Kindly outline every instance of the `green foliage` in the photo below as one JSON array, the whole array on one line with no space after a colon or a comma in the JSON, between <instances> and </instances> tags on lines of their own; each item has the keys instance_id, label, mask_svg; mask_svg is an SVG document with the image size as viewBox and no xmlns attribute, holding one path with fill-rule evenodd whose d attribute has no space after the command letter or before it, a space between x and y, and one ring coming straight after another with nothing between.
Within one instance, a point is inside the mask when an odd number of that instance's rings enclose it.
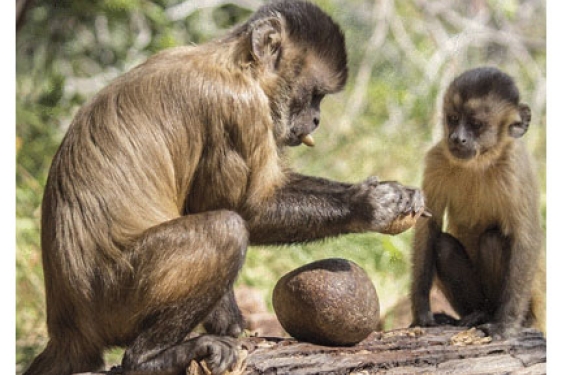
<instances>
[{"instance_id":1,"label":"green foliage","mask_svg":"<svg viewBox=\"0 0 562 375\"><path fill-rule=\"evenodd\" d=\"M484 64L498 65L517 79L524 99L533 108L533 126L525 138L536 159L543 187L545 182L546 99L545 94L545 1L500 1L478 2L458 0L424 1L316 0L319 4L339 22L346 35L350 73L346 91L326 99L323 108L321 127L314 133L317 145L314 149L302 147L289 150L288 156L295 169L304 173L356 183L371 175L416 186L421 183L422 155L439 136L439 105L443 91L452 78L467 68ZM17 32L16 103L17 166L16 185L17 369L20 373L46 342L44 299L39 238L40 204L50 162L77 108L110 80L161 49L181 45L201 43L224 34L225 30L249 16L252 11L233 1L214 7L203 7L200 1L160 0L72 0L54 1L37 0L27 14L24 26ZM279 277L298 266L321 258L338 257L353 260L366 270L375 283L384 312L405 295L409 276L410 231L394 237L374 234L353 235L297 246L251 248L238 283L259 287L270 301L272 289ZM121 351L116 351L108 356L108 363L117 363ZM542 213L546 216L546 200L543 188ZM188 12L177 8L181 4L193 6Z\"/></svg>"},{"instance_id":2,"label":"green foliage","mask_svg":"<svg viewBox=\"0 0 562 375\"><path fill-rule=\"evenodd\" d=\"M391 286L396 282L403 282L407 280L401 276L408 274L408 269L406 255L403 250L408 242L409 235L390 237L384 237L374 234L357 234L340 238L328 239L314 243L276 247L252 247L248 253L246 263L238 283L255 287L262 290L266 293L266 301L271 309L271 295L273 287L279 278L291 270L316 260L328 258L342 258L351 260L360 265L374 280L379 295L394 300L397 291L393 288L387 289L382 286Z\"/></svg>"}]
</instances>

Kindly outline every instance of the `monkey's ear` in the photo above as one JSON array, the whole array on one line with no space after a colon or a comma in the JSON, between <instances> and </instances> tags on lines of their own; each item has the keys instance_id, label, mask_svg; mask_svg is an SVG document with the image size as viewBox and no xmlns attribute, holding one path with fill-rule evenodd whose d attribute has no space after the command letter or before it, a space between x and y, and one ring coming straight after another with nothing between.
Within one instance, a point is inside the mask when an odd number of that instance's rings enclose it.
<instances>
[{"instance_id":1,"label":"monkey's ear","mask_svg":"<svg viewBox=\"0 0 562 375\"><path fill-rule=\"evenodd\" d=\"M282 24L278 18L271 17L256 22L253 26L251 36L251 51L252 55L256 61L274 68L276 62L281 49L282 31Z\"/></svg>"},{"instance_id":2,"label":"monkey's ear","mask_svg":"<svg viewBox=\"0 0 562 375\"><path fill-rule=\"evenodd\" d=\"M518 120L509 125L509 134L511 137L518 138L522 137L526 132L530 124L531 118L531 109L527 104L521 103L518 108L519 113Z\"/></svg>"}]
</instances>

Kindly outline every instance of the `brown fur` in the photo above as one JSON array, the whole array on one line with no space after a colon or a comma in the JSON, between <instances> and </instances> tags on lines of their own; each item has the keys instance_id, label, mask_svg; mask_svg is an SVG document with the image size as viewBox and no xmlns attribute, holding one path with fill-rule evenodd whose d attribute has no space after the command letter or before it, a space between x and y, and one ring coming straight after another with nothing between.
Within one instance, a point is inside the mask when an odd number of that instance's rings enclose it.
<instances>
[{"instance_id":1,"label":"brown fur","mask_svg":"<svg viewBox=\"0 0 562 375\"><path fill-rule=\"evenodd\" d=\"M455 262L448 266L467 292L473 287L484 294L489 301L460 301L463 291L449 285L452 280L438 273L437 282L461 315L461 324L467 312L458 310L469 304L482 306L490 316L489 322L499 326L494 332L508 336L521 325L533 324L545 331L544 250L542 246L543 233L540 226L539 188L533 164L523 142L509 135L510 125L523 123L521 105L505 99L495 91L462 99L458 87L452 84L444 99L444 138L427 153L422 191L426 194L426 203L433 216L431 220L418 222L414 239L413 278L411 294L414 324L431 325L436 323L429 309L429 290L436 265L444 255L438 244L442 229L459 241L468 257L467 265L479 275L477 279L464 272L465 266ZM485 124L475 137L476 155L468 160L457 159L450 152L448 116L467 113ZM491 228L496 228L508 244L502 251L483 245L482 235ZM478 75L479 70L465 72L465 76ZM470 92L469 85L462 87Z\"/></svg>"},{"instance_id":2,"label":"brown fur","mask_svg":"<svg viewBox=\"0 0 562 375\"><path fill-rule=\"evenodd\" d=\"M347 75L345 44L340 28L318 7L303 1L278 1L262 7L252 18L222 39L201 46L176 48L160 52L107 86L78 111L52 163L43 201L42 216L42 249L47 301L47 324L51 341L25 374L62 375L96 370L103 365L102 351L109 346L128 346L122 363L126 374L181 374L192 359L206 359L214 373L223 372L236 362L235 342L226 336L236 337L244 327L231 287L244 261L248 243L287 243L310 240L352 232L380 231L403 215L419 215L424 206L421 192L397 184L370 179L355 185L292 173L283 160L283 147L300 145L302 137L312 133L318 125L322 97L343 88ZM201 322L210 334L186 340L187 334Z\"/></svg>"}]
</instances>

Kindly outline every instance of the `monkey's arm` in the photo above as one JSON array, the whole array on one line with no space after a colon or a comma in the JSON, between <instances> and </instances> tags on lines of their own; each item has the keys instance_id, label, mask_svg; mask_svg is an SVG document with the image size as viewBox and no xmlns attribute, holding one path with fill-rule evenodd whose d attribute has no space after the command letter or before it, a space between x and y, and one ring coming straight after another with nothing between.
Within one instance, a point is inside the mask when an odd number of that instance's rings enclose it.
<instances>
[{"instance_id":1,"label":"monkey's arm","mask_svg":"<svg viewBox=\"0 0 562 375\"><path fill-rule=\"evenodd\" d=\"M345 233L371 231L380 231L397 217L415 212L421 212L424 206L423 197L419 190L407 188L397 183L379 182L371 178L360 184L341 183L321 178L291 173L283 187L279 188L273 196L253 207L245 207L245 215L249 225L251 244L266 244L304 242Z\"/></svg>"},{"instance_id":2,"label":"monkey's arm","mask_svg":"<svg viewBox=\"0 0 562 375\"><path fill-rule=\"evenodd\" d=\"M413 320L412 326L431 326L436 324L430 307L430 292L432 285L435 272L435 246L437 238L441 232L440 226L437 223L435 211L432 211L433 217L428 220L420 220L416 223L414 241L412 260L412 267L411 300L411 304Z\"/></svg>"},{"instance_id":3,"label":"monkey's arm","mask_svg":"<svg viewBox=\"0 0 562 375\"><path fill-rule=\"evenodd\" d=\"M446 199L440 189L446 181L443 181L441 176L434 175L439 170L433 167L433 160L430 156L427 160L428 164L424 173L424 177L422 185L426 200L426 205L432 214L432 217L428 220L418 220L415 227L415 231L413 243L412 266L411 298L413 322L412 325L417 326L430 326L435 325L434 317L430 308L430 292L432 285L435 272L435 249L437 238L441 234L443 225L443 217L446 206Z\"/></svg>"},{"instance_id":4,"label":"monkey's arm","mask_svg":"<svg viewBox=\"0 0 562 375\"><path fill-rule=\"evenodd\" d=\"M490 334L498 334L504 337L508 337L516 332L525 317L533 291L533 285L537 272L542 272L539 268L544 266L539 263L542 258L544 250L542 245L543 233L540 224L540 191L537 179L528 155L524 149L519 149L515 155L517 159L513 162L519 169L518 174L513 176L518 179L511 183L516 189L509 192L511 215L505 218L505 224L508 230L507 234L510 238L509 261L498 306L492 321L496 323L490 330Z\"/></svg>"}]
</instances>

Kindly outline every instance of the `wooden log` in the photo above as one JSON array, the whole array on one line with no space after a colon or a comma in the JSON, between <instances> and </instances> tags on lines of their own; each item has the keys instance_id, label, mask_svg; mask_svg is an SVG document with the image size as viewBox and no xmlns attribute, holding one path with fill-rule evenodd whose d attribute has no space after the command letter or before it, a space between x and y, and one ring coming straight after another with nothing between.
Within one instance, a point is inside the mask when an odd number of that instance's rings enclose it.
<instances>
[{"instance_id":1,"label":"wooden log","mask_svg":"<svg viewBox=\"0 0 562 375\"><path fill-rule=\"evenodd\" d=\"M384 332L376 332L357 345L348 347L334 347L315 345L284 338L250 337L240 339L242 359L241 367L231 375L255 375L278 374L307 375L318 374L353 374L358 375L375 374L450 374L461 375L484 374L506 374L529 375L546 374L546 340L540 332L532 329L524 329L515 337L507 340L495 341L476 329L464 330L456 327L442 326L443 327L400 329ZM193 375L208 374L204 365L193 362L186 374ZM116 375L120 374L119 368L102 374Z\"/></svg>"}]
</instances>

